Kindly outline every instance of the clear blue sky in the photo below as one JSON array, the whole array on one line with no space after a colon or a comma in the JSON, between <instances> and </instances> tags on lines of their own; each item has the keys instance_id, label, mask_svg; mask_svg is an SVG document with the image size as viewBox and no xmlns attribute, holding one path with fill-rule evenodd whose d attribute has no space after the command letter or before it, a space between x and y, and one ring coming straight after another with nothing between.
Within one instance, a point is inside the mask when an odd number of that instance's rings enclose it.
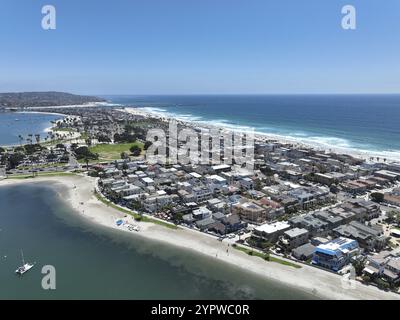
<instances>
[{"instance_id":1,"label":"clear blue sky","mask_svg":"<svg viewBox=\"0 0 400 320\"><path fill-rule=\"evenodd\" d=\"M0 6L0 91L62 90L76 93L101 94L280 93L400 93L400 0L158 0L46 0L2 0ZM341 28L341 7L346 4L353 4L357 10L357 31L346 31ZM57 30L45 31L41 28L41 7L47 4L53 4L57 10Z\"/></svg>"}]
</instances>

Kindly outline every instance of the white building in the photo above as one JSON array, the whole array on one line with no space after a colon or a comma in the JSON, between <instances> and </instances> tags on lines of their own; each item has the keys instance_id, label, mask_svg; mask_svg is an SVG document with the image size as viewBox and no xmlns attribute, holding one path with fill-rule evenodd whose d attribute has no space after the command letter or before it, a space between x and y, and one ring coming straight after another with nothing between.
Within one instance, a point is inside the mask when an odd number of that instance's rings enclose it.
<instances>
[{"instance_id":1,"label":"white building","mask_svg":"<svg viewBox=\"0 0 400 320\"><path fill-rule=\"evenodd\" d=\"M227 180L224 178L218 175L211 175L206 178L207 184L211 191L214 192L215 189L221 189L225 186L227 185Z\"/></svg>"},{"instance_id":2,"label":"white building","mask_svg":"<svg viewBox=\"0 0 400 320\"><path fill-rule=\"evenodd\" d=\"M282 221L277 222L268 224L269 223L265 224L255 227L253 234L257 237L261 238L267 241L273 242L274 241L287 230L289 230L291 227L289 223Z\"/></svg>"},{"instance_id":3,"label":"white building","mask_svg":"<svg viewBox=\"0 0 400 320\"><path fill-rule=\"evenodd\" d=\"M192 212L193 217L197 220L202 220L206 218L211 217L212 213L208 208L204 207L201 207L193 211L193 214Z\"/></svg>"},{"instance_id":4,"label":"white building","mask_svg":"<svg viewBox=\"0 0 400 320\"><path fill-rule=\"evenodd\" d=\"M144 185L149 186L154 185L154 180L152 178L148 177L143 177L141 180L146 184Z\"/></svg>"}]
</instances>

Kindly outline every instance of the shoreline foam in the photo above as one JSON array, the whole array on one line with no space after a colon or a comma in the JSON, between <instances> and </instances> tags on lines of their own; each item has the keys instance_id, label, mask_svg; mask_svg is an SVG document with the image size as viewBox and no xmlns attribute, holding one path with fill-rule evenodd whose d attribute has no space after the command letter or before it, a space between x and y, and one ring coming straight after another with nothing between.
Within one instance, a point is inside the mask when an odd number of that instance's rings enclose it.
<instances>
[{"instance_id":1,"label":"shoreline foam","mask_svg":"<svg viewBox=\"0 0 400 320\"><path fill-rule=\"evenodd\" d=\"M378 150L370 150L351 147L345 139L337 137L310 135L305 134L297 136L290 135L286 136L280 134L270 133L255 130L251 127L246 125L236 125L232 124L227 120L199 120L203 117L189 115L168 113L166 109L159 108L145 107L133 108L135 107L126 107L120 110L133 114L137 114L147 117L152 117L167 121L173 119L190 126L194 126L207 128L216 128L229 131L244 132L248 131L253 132L256 138L260 139L275 140L283 143L296 145L300 147L311 148L320 151L334 152L340 154L346 154L369 161L371 157L397 161L400 159L400 151L386 150L382 151ZM338 146L339 141L347 143L347 146Z\"/></svg>"}]
</instances>

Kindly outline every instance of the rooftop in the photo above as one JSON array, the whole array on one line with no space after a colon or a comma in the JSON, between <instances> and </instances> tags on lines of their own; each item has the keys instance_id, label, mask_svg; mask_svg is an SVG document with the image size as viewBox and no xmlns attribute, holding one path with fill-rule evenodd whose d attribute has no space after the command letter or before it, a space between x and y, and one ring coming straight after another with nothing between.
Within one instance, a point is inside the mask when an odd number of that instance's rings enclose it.
<instances>
[{"instance_id":1,"label":"rooftop","mask_svg":"<svg viewBox=\"0 0 400 320\"><path fill-rule=\"evenodd\" d=\"M319 245L315 250L326 254L333 255L337 253L339 251L343 253L347 253L352 250L358 247L358 245L357 241L352 239L341 237L339 237L329 242L322 244Z\"/></svg>"},{"instance_id":2,"label":"rooftop","mask_svg":"<svg viewBox=\"0 0 400 320\"><path fill-rule=\"evenodd\" d=\"M307 234L308 232L308 230L301 228L295 228L288 230L283 233L288 236L290 238L294 238L304 234Z\"/></svg>"},{"instance_id":3,"label":"rooftop","mask_svg":"<svg viewBox=\"0 0 400 320\"><path fill-rule=\"evenodd\" d=\"M257 227L254 229L257 231L269 234L272 233L282 230L289 229L290 227L290 225L286 222L274 222L276 223L268 224L264 224Z\"/></svg>"}]
</instances>

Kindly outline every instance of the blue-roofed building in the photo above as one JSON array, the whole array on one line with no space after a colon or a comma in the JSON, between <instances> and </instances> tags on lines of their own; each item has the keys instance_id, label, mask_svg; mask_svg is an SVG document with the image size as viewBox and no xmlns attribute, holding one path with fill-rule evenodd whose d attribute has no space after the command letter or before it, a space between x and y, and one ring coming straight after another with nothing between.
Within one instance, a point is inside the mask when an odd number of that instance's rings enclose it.
<instances>
[{"instance_id":1,"label":"blue-roofed building","mask_svg":"<svg viewBox=\"0 0 400 320\"><path fill-rule=\"evenodd\" d=\"M356 240L340 237L326 243L322 244L316 247L313 255L312 262L314 264L322 267L336 272L346 265L350 262L350 258L358 254L360 250L358 243Z\"/></svg>"}]
</instances>

